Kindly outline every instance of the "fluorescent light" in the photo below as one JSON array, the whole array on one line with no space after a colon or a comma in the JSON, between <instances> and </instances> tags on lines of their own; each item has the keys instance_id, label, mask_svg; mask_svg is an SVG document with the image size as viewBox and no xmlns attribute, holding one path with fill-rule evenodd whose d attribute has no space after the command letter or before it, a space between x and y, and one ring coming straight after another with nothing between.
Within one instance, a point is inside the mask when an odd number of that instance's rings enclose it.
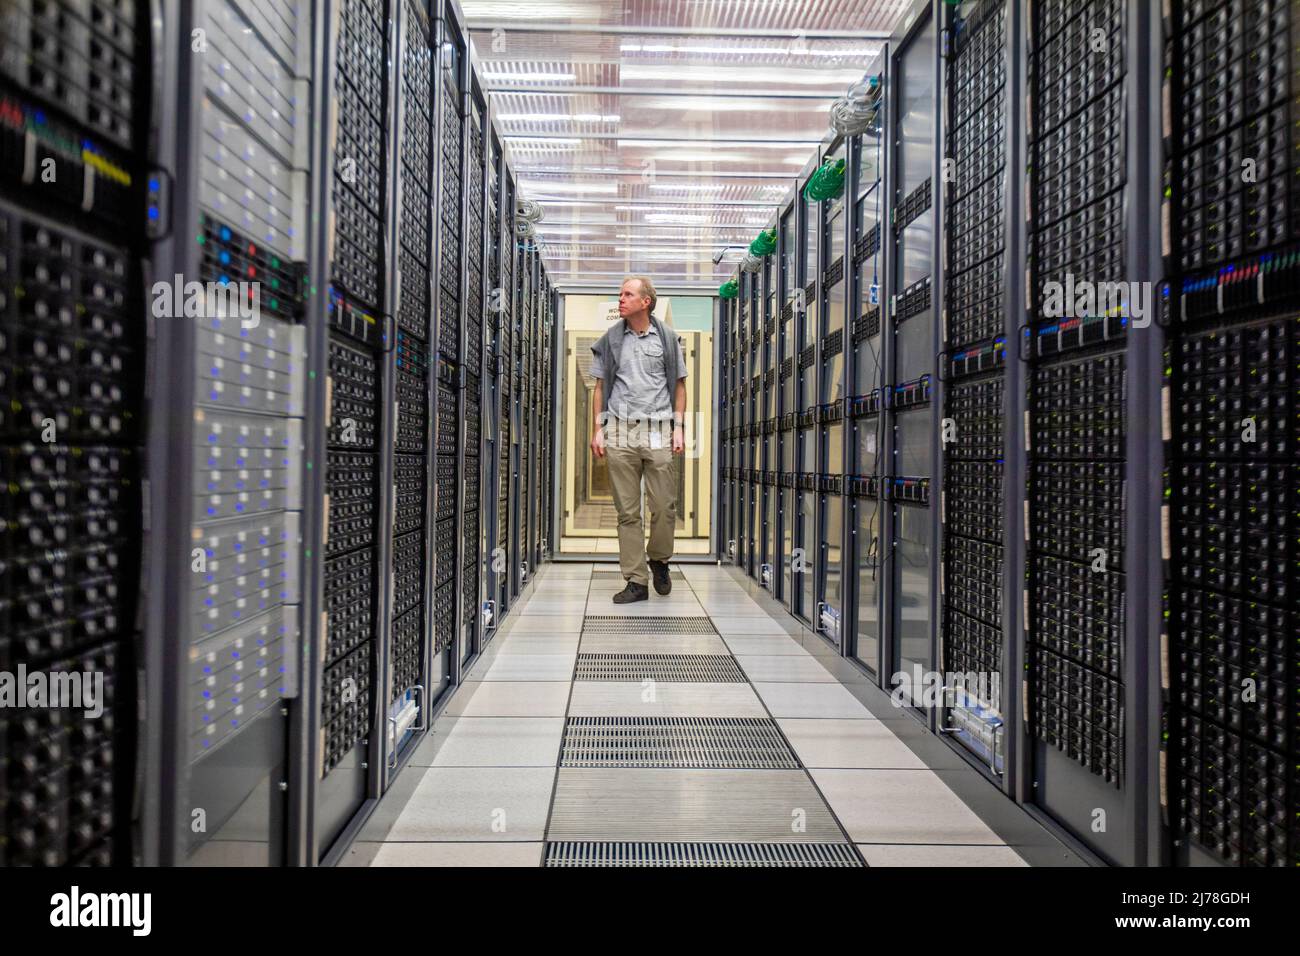
<instances>
[{"instance_id":1,"label":"fluorescent light","mask_svg":"<svg viewBox=\"0 0 1300 956\"><path fill-rule=\"evenodd\" d=\"M481 75L481 79L522 82L547 82L551 81L566 82L574 82L577 74L569 73L546 73L534 72L516 73L493 71L484 71Z\"/></svg>"},{"instance_id":2,"label":"fluorescent light","mask_svg":"<svg viewBox=\"0 0 1300 956\"><path fill-rule=\"evenodd\" d=\"M674 214L649 214L644 217L646 222L651 223L705 223L710 221L710 217L702 215Z\"/></svg>"},{"instance_id":3,"label":"fluorescent light","mask_svg":"<svg viewBox=\"0 0 1300 956\"><path fill-rule=\"evenodd\" d=\"M504 122L555 122L562 121L585 122L600 122L615 123L621 121L621 116L617 114L590 114L586 113L576 114L550 113L523 113L519 114L500 114L495 118Z\"/></svg>"},{"instance_id":4,"label":"fluorescent light","mask_svg":"<svg viewBox=\"0 0 1300 956\"><path fill-rule=\"evenodd\" d=\"M615 194L618 190L618 184L609 183L601 184L592 184L561 182L521 181L519 185L521 189L528 190L531 197L532 191L543 192L551 191L560 192Z\"/></svg>"},{"instance_id":5,"label":"fluorescent light","mask_svg":"<svg viewBox=\"0 0 1300 956\"><path fill-rule=\"evenodd\" d=\"M862 79L862 70L782 69L778 77L773 76L771 66L739 66L658 64L654 65L626 65L620 68L620 79L659 80L699 80L716 82L731 81L739 83L770 82L775 78L782 84L825 86L846 86Z\"/></svg>"},{"instance_id":6,"label":"fluorescent light","mask_svg":"<svg viewBox=\"0 0 1300 956\"><path fill-rule=\"evenodd\" d=\"M789 141L737 140L735 141L720 141L716 151L725 152L734 150L814 148L820 145L820 141ZM664 149L678 147L689 149L700 147L700 141L682 140L678 141L652 139L622 138L616 141L619 148L647 146Z\"/></svg>"},{"instance_id":7,"label":"fluorescent light","mask_svg":"<svg viewBox=\"0 0 1300 956\"><path fill-rule=\"evenodd\" d=\"M717 192L725 189L728 184L724 183L710 183L706 184L690 184L672 185L656 184L649 187L651 191L676 191L699 192Z\"/></svg>"},{"instance_id":8,"label":"fluorescent light","mask_svg":"<svg viewBox=\"0 0 1300 956\"><path fill-rule=\"evenodd\" d=\"M680 46L671 44L633 44L620 45L620 52L707 54L738 55L814 56L848 58L853 57L875 57L881 52L879 47L848 50L823 50L807 48L799 49L792 47L765 47L684 45Z\"/></svg>"}]
</instances>

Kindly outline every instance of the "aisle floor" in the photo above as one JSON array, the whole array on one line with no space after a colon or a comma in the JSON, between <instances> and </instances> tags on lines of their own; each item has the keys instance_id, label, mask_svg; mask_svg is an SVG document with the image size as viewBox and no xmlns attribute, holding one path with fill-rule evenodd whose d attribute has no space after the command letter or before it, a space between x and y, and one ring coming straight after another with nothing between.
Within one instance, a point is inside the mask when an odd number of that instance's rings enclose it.
<instances>
[{"instance_id":1,"label":"aisle floor","mask_svg":"<svg viewBox=\"0 0 1300 956\"><path fill-rule=\"evenodd\" d=\"M907 714L899 712L850 665L735 570L711 565L675 565L673 593L630 606L611 603L622 579L609 565L551 564L543 567L345 855L344 865L554 865L749 860L805 865L1011 866L1080 862Z\"/></svg>"}]
</instances>

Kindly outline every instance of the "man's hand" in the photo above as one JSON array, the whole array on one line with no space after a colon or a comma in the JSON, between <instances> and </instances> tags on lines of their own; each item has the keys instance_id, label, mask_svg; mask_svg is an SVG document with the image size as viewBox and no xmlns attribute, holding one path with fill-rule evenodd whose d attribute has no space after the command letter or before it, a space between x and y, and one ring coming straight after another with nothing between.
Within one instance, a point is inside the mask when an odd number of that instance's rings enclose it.
<instances>
[{"instance_id":1,"label":"man's hand","mask_svg":"<svg viewBox=\"0 0 1300 956\"><path fill-rule=\"evenodd\" d=\"M606 451L605 452L606 445L603 433L603 428L598 428L591 439L590 446L594 456L599 459L605 457Z\"/></svg>"},{"instance_id":2,"label":"man's hand","mask_svg":"<svg viewBox=\"0 0 1300 956\"><path fill-rule=\"evenodd\" d=\"M684 454L685 448L684 427L679 424L675 424L672 433L672 453L675 455Z\"/></svg>"}]
</instances>

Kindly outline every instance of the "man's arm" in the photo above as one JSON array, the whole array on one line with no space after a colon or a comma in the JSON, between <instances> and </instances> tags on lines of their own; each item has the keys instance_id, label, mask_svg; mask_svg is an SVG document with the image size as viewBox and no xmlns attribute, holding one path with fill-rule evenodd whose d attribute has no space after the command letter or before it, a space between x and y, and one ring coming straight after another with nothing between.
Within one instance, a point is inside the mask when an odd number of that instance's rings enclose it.
<instances>
[{"instance_id":1,"label":"man's arm","mask_svg":"<svg viewBox=\"0 0 1300 956\"><path fill-rule=\"evenodd\" d=\"M603 406L603 380L597 378L592 397L592 421L591 426L592 438L590 444L593 453L596 458L603 458L605 454L605 440L601 426Z\"/></svg>"},{"instance_id":2,"label":"man's arm","mask_svg":"<svg viewBox=\"0 0 1300 956\"><path fill-rule=\"evenodd\" d=\"M676 384L674 395L674 423L672 437L672 450L674 454L683 454L685 449L684 428L687 394L685 378L679 378Z\"/></svg>"}]
</instances>

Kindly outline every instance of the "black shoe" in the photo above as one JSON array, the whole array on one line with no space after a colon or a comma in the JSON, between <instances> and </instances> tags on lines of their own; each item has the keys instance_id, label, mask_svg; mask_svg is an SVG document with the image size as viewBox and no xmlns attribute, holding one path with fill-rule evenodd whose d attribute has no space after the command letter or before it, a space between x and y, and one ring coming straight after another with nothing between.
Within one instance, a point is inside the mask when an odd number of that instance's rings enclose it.
<instances>
[{"instance_id":1,"label":"black shoe","mask_svg":"<svg viewBox=\"0 0 1300 956\"><path fill-rule=\"evenodd\" d=\"M648 588L644 585L639 585L634 582L628 581L624 590L618 593L613 596L613 602L617 604L626 604L648 600L649 593Z\"/></svg>"},{"instance_id":2,"label":"black shoe","mask_svg":"<svg viewBox=\"0 0 1300 956\"><path fill-rule=\"evenodd\" d=\"M648 564L651 571L656 592L660 595L668 595L671 591L672 585L669 567L667 562L663 562L651 560Z\"/></svg>"}]
</instances>

